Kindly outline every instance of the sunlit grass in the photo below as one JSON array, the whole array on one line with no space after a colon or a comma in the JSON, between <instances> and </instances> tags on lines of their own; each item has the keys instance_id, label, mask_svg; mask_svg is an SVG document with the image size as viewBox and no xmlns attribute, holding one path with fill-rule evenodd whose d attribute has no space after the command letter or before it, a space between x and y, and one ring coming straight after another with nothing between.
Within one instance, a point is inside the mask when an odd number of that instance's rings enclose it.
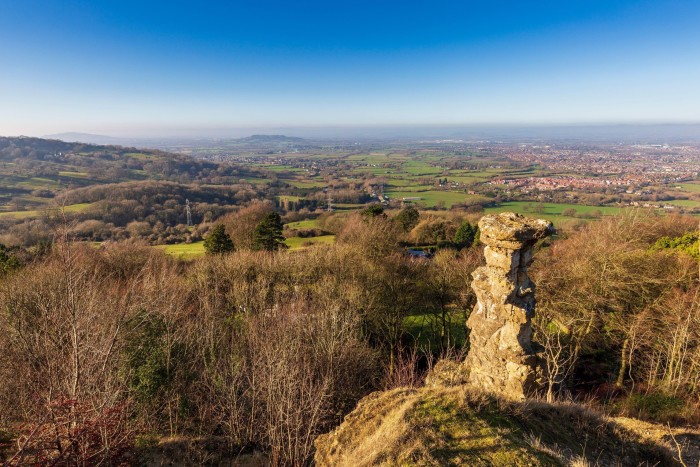
<instances>
[{"instance_id":1,"label":"sunlit grass","mask_svg":"<svg viewBox=\"0 0 700 467\"><path fill-rule=\"evenodd\" d=\"M77 203L79 204L68 205L64 207L56 207L54 206L39 210L16 211L0 212L0 218L8 218L23 219L39 217L48 214L56 214L63 210L67 213L73 213L80 212L88 208L93 203Z\"/></svg>"},{"instance_id":2,"label":"sunlit grass","mask_svg":"<svg viewBox=\"0 0 700 467\"><path fill-rule=\"evenodd\" d=\"M533 217L539 217L554 221L561 219L573 219L577 216L564 216L563 212L568 209L574 209L578 215L590 215L598 211L603 215L613 215L618 214L625 208L610 206L589 206L573 204L555 203L541 203L526 201L503 202L499 207L490 207L485 209L485 213L493 213L510 211Z\"/></svg>"},{"instance_id":3,"label":"sunlit grass","mask_svg":"<svg viewBox=\"0 0 700 467\"><path fill-rule=\"evenodd\" d=\"M191 259L205 254L204 242L202 240L198 242L167 245L159 245L155 248L161 248L166 254L178 257L184 259Z\"/></svg>"},{"instance_id":4,"label":"sunlit grass","mask_svg":"<svg viewBox=\"0 0 700 467\"><path fill-rule=\"evenodd\" d=\"M470 195L463 192L453 191L439 191L435 190L427 191L416 191L407 190L403 191L391 191L387 193L391 198L399 200L403 198L421 198L411 202L428 207L433 207L442 202L446 208L450 208L453 204L471 201L483 201L485 198L475 195Z\"/></svg>"},{"instance_id":5,"label":"sunlit grass","mask_svg":"<svg viewBox=\"0 0 700 467\"><path fill-rule=\"evenodd\" d=\"M317 223L316 219L308 219L301 221L293 222L286 224L288 228L295 229L312 229L316 227L317 227Z\"/></svg>"}]
</instances>

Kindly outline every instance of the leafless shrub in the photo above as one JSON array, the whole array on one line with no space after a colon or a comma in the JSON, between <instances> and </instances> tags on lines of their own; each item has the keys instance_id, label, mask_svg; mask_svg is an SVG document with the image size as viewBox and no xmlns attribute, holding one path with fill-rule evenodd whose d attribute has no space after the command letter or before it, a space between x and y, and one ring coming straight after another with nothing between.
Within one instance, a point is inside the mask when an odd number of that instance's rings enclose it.
<instances>
[{"instance_id":1,"label":"leafless shrub","mask_svg":"<svg viewBox=\"0 0 700 467\"><path fill-rule=\"evenodd\" d=\"M91 407L76 400L60 397L44 405L40 421L23 423L19 428L20 434L17 440L17 451L5 465L12 466L29 465L67 465L86 466L103 464L118 465L128 462L133 433L128 428L127 415L123 405L101 408Z\"/></svg>"}]
</instances>

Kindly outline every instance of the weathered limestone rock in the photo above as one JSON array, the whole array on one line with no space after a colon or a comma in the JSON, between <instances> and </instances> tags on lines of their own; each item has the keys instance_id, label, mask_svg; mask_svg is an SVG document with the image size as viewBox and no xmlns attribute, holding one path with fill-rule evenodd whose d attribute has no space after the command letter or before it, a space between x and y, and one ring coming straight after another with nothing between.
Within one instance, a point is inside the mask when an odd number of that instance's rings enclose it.
<instances>
[{"instance_id":1,"label":"weathered limestone rock","mask_svg":"<svg viewBox=\"0 0 700 467\"><path fill-rule=\"evenodd\" d=\"M553 225L548 221L529 218L513 213L502 213L497 215L486 215L479 221L480 241L486 245L484 252L487 265L474 271L472 286L477 296L477 303L467 323L470 330L470 349L466 361L469 371L469 383L483 390L519 400L537 389L536 358L531 341L531 320L535 310L534 286L527 274L527 270L532 261L535 242L553 233Z\"/></svg>"}]
</instances>

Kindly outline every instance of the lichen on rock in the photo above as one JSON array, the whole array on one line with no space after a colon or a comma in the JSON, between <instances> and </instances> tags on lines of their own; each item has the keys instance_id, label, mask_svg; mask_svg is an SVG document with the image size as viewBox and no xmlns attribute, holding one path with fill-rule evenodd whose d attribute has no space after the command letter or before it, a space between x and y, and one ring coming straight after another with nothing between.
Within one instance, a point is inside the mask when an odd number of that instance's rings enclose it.
<instances>
[{"instance_id":1,"label":"lichen on rock","mask_svg":"<svg viewBox=\"0 0 700 467\"><path fill-rule=\"evenodd\" d=\"M533 248L537 241L553 233L553 225L546 220L528 218L514 213L503 213L485 216L479 221L480 241L486 245L484 249L486 264L473 272L472 286L478 300L467 324L470 329L470 348L466 363L469 373L468 381L474 387L510 398L520 399L537 390L536 354L533 350L531 320L535 311L534 285L527 275L528 268L532 262Z\"/></svg>"}]
</instances>

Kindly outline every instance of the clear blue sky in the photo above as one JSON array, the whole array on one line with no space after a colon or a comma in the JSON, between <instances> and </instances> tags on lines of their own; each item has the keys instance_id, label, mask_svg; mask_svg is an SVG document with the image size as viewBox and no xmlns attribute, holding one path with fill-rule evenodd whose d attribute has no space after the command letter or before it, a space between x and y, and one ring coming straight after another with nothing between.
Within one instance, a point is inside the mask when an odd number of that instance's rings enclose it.
<instances>
[{"instance_id":1,"label":"clear blue sky","mask_svg":"<svg viewBox=\"0 0 700 467\"><path fill-rule=\"evenodd\" d=\"M609 122L700 122L700 0L637 0L399 1L200 1L0 0L0 134L41 134L71 130L128 136L242 127L425 124L555 124Z\"/></svg>"}]
</instances>

